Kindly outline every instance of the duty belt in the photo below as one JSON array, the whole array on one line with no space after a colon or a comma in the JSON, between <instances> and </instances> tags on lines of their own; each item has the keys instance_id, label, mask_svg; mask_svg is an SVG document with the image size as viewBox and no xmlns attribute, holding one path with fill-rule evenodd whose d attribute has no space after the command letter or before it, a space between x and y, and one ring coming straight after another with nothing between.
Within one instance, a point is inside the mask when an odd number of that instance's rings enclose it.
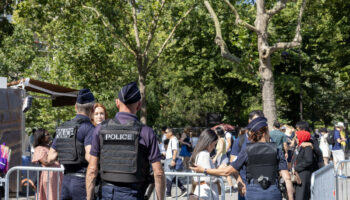
<instances>
[{"instance_id":1,"label":"duty belt","mask_svg":"<svg viewBox=\"0 0 350 200\"><path fill-rule=\"evenodd\" d=\"M255 184L260 184L258 181L258 180L252 178L252 179L249 180L248 183L252 183L253 182ZM277 180L270 180L268 181L272 184L270 185L275 185L277 182Z\"/></svg>"}]
</instances>

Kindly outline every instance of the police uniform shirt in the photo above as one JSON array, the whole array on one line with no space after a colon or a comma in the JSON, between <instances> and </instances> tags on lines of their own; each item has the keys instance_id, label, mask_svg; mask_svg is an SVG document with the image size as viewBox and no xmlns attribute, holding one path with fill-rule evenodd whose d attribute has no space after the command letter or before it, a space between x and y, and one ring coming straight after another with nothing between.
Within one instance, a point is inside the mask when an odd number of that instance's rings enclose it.
<instances>
[{"instance_id":1,"label":"police uniform shirt","mask_svg":"<svg viewBox=\"0 0 350 200\"><path fill-rule=\"evenodd\" d=\"M84 119L88 119L89 121L82 123L77 132L77 140L82 143L85 145L83 146L91 145L92 143L92 137L94 130L95 129L93 125L90 121L89 117L88 117L84 115L77 114L74 120ZM64 166L66 167L66 171L73 172L73 173L80 172L82 173L86 171L86 167L84 167L80 165L73 165L69 166ZM53 141L51 148L55 149L56 151L56 137Z\"/></svg>"},{"instance_id":2,"label":"police uniform shirt","mask_svg":"<svg viewBox=\"0 0 350 200\"><path fill-rule=\"evenodd\" d=\"M139 142L141 145L145 146L148 152L148 160L152 163L156 162L161 160L161 156L160 151L158 145L156 134L154 132L151 128L145 125L143 125L141 130ZM93 134L92 143L90 154L90 155L94 156L99 157L100 151L100 143L99 132L101 128L101 125L98 125L95 129ZM139 121L136 115L130 113L122 112L118 112L115 117L120 123L125 124L129 122L130 121Z\"/></svg>"},{"instance_id":3,"label":"police uniform shirt","mask_svg":"<svg viewBox=\"0 0 350 200\"><path fill-rule=\"evenodd\" d=\"M231 155L233 155L237 157L242 150L245 151L247 144L247 143L251 143L250 142L248 139L248 135L246 133L245 135L246 137L243 143L242 144L241 149L239 146L239 137L235 140L233 145L232 146ZM244 182L246 182L246 166L244 165L239 171L240 175Z\"/></svg>"},{"instance_id":4,"label":"police uniform shirt","mask_svg":"<svg viewBox=\"0 0 350 200\"><path fill-rule=\"evenodd\" d=\"M248 155L246 150L245 149L241 151L240 152L238 155L236 160L230 164L231 166L237 170L241 170L244 167L246 167L248 159ZM278 170L286 170L288 169L287 165L287 161L286 161L282 151L281 149L277 149L277 156ZM246 178L246 173L245 176Z\"/></svg>"}]
</instances>

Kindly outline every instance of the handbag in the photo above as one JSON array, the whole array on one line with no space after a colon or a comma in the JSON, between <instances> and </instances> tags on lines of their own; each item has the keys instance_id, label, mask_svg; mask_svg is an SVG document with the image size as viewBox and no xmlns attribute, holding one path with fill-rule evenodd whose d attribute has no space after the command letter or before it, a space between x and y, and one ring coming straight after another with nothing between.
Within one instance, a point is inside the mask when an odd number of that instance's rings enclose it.
<instances>
[{"instance_id":1,"label":"handbag","mask_svg":"<svg viewBox=\"0 0 350 200\"><path fill-rule=\"evenodd\" d=\"M295 154L292 159L292 169L290 173L291 178L291 182L294 184L301 185L302 182L298 172L296 171L295 170L295 166L297 158L298 158L301 147L299 147L295 149L295 153L293 154Z\"/></svg>"},{"instance_id":2,"label":"handbag","mask_svg":"<svg viewBox=\"0 0 350 200\"><path fill-rule=\"evenodd\" d=\"M294 171L290 172L291 176L291 182L294 184L301 185L302 181L301 183L301 179L298 173L299 172L297 172L293 170Z\"/></svg>"}]
</instances>

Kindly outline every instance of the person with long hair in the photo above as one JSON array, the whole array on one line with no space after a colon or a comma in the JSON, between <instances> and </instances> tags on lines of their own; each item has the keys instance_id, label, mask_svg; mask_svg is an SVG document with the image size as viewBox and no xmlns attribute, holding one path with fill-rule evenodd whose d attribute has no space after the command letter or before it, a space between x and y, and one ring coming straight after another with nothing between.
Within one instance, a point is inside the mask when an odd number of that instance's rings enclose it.
<instances>
[{"instance_id":1,"label":"person with long hair","mask_svg":"<svg viewBox=\"0 0 350 200\"><path fill-rule=\"evenodd\" d=\"M48 163L49 144L51 141L50 135L47 130L40 128L35 131L34 136L34 144L33 142L34 151L32 161L34 163L40 163L42 167L60 167L59 163L56 161L52 163ZM47 200L45 199L56 200L57 198L57 193L61 191L61 186L63 174L59 172L54 172L42 171L41 173L39 185L39 193L37 196L39 200ZM60 183L59 187L59 191L57 191L58 187L57 188L58 178ZM47 187L49 182L49 188ZM49 180L48 177L48 172L49 174Z\"/></svg>"},{"instance_id":2,"label":"person with long hair","mask_svg":"<svg viewBox=\"0 0 350 200\"><path fill-rule=\"evenodd\" d=\"M191 169L197 172L207 174L218 176L228 176L233 174L239 183L239 187L242 187L242 195L245 195L246 199L263 200L267 199L272 200L282 199L281 193L278 187L278 174L280 173L285 181L289 200L293 200L293 188L290 176L287 167L287 163L282 151L276 147L275 143L270 143L267 121L266 117L258 117L251 121L247 127L250 131L249 136L249 140L251 143L247 145L246 149L241 151L238 155L236 160L226 167L224 168L214 169L204 168L200 166L191 167ZM246 176L247 180L246 184L243 183L239 174L239 170L244 166L246 166Z\"/></svg>"},{"instance_id":3,"label":"person with long hair","mask_svg":"<svg viewBox=\"0 0 350 200\"><path fill-rule=\"evenodd\" d=\"M93 124L95 127L102 122L108 118L107 111L104 105L100 103L95 103L93 107L93 111L92 118L91 120Z\"/></svg>"},{"instance_id":4,"label":"person with long hair","mask_svg":"<svg viewBox=\"0 0 350 200\"><path fill-rule=\"evenodd\" d=\"M190 161L191 166L199 166L203 168L210 169L215 169L215 165L210 158L210 152L214 150L218 140L218 137L214 131L210 129L205 129L201 134L199 138L198 142L191 156ZM215 182L217 178L203 177L194 177L195 185L200 185L200 187L195 186L194 194L205 200L210 198L210 192L213 199L219 199L219 196L217 184L212 184L212 188L210 188L210 182Z\"/></svg>"},{"instance_id":5,"label":"person with long hair","mask_svg":"<svg viewBox=\"0 0 350 200\"><path fill-rule=\"evenodd\" d=\"M225 133L221 127L217 127L215 130L216 133L218 137L218 141L216 147L216 154L213 159L213 163L217 165L217 167L221 166L222 165L226 165L228 161L228 159L226 153Z\"/></svg>"}]
</instances>

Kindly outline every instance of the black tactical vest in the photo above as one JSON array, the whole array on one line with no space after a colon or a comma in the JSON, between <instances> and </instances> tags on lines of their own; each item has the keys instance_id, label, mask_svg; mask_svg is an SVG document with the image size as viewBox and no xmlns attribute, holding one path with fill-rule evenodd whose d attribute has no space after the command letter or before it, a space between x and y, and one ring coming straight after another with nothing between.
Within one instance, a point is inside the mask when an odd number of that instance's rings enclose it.
<instances>
[{"instance_id":1,"label":"black tactical vest","mask_svg":"<svg viewBox=\"0 0 350 200\"><path fill-rule=\"evenodd\" d=\"M136 183L145 182L148 175L150 166L147 155L147 150L144 146L139 144L140 134L142 127L142 123L135 121L131 121L126 124L122 124L118 121L114 119L103 121L99 134L100 142L100 171L101 179L108 182L129 183Z\"/></svg>"},{"instance_id":2,"label":"black tactical vest","mask_svg":"<svg viewBox=\"0 0 350 200\"><path fill-rule=\"evenodd\" d=\"M84 144L77 140L77 134L78 130L82 123L91 121L88 119L74 119L64 123L56 129L56 150L58 153L58 158L60 163L66 165L71 165L82 164L87 166L88 163L85 159L85 151Z\"/></svg>"},{"instance_id":3,"label":"black tactical vest","mask_svg":"<svg viewBox=\"0 0 350 200\"><path fill-rule=\"evenodd\" d=\"M257 180L261 175L265 177L269 177L269 180L275 181L277 178L278 169L277 154L277 148L275 143L264 143L256 142L258 143L247 144L247 148L246 148L248 156L248 160L246 172L248 182L252 179Z\"/></svg>"}]
</instances>

